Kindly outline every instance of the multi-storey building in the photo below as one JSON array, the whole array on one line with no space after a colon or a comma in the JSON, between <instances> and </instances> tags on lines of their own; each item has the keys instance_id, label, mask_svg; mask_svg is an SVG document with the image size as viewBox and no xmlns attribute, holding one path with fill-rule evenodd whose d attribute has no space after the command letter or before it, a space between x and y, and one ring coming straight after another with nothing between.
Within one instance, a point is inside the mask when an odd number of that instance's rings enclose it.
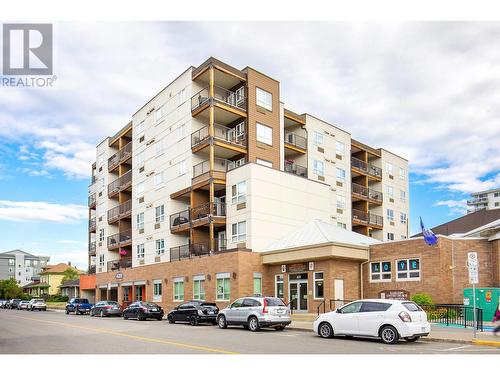
<instances>
[{"instance_id":1,"label":"multi-storey building","mask_svg":"<svg viewBox=\"0 0 500 375\"><path fill-rule=\"evenodd\" d=\"M97 147L96 160L92 168L92 184L89 189L89 262L92 272L95 265L99 285L99 274L133 268L155 266L194 256L217 254L225 252L260 252L298 227L314 219L328 221L342 228L381 240L406 238L408 234L408 161L383 149L375 149L352 138L348 132L308 114L298 114L286 109L280 97L280 82L249 67L239 70L211 57L198 67L190 67L134 114L131 122L111 138L107 138ZM108 298L133 293L134 298L145 298L146 280L134 284L134 289L118 291L118 282L102 284ZM221 272L217 280L235 272ZM132 285L122 279L121 286L126 288ZM152 283L163 286L162 278ZM117 280L124 275L118 271Z\"/></svg>"},{"instance_id":2,"label":"multi-storey building","mask_svg":"<svg viewBox=\"0 0 500 375\"><path fill-rule=\"evenodd\" d=\"M467 201L468 209L468 213L484 209L491 209L500 208L500 187L495 189L490 189L490 190L473 193L471 195L471 199Z\"/></svg>"},{"instance_id":3,"label":"multi-storey building","mask_svg":"<svg viewBox=\"0 0 500 375\"><path fill-rule=\"evenodd\" d=\"M15 279L20 286L23 286L39 279L39 275L42 270L47 264L50 258L47 256L36 256L19 249L8 251L9 252L0 253L0 280Z\"/></svg>"}]
</instances>

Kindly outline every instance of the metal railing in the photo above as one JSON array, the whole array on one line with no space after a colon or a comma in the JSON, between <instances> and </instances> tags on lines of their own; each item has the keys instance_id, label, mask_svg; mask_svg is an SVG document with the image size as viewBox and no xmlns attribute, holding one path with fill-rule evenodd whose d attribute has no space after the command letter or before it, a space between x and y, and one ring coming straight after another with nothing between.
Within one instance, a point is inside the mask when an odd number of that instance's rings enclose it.
<instances>
[{"instance_id":1,"label":"metal railing","mask_svg":"<svg viewBox=\"0 0 500 375\"><path fill-rule=\"evenodd\" d=\"M88 274L95 274L96 272L96 266L94 265L92 265L88 267Z\"/></svg>"},{"instance_id":2,"label":"metal railing","mask_svg":"<svg viewBox=\"0 0 500 375\"><path fill-rule=\"evenodd\" d=\"M418 305L427 313L427 319L429 322L455 326L472 327L474 326L474 311L472 306L445 304L436 304L434 305ZM476 329L483 331L483 308L476 308Z\"/></svg>"},{"instance_id":3,"label":"metal railing","mask_svg":"<svg viewBox=\"0 0 500 375\"><path fill-rule=\"evenodd\" d=\"M210 172L210 164L209 160L205 160L205 161L199 163L193 166L193 178L197 177L208 172ZM214 171L222 172L226 172L228 170L228 166L231 162L230 160L219 158L215 158L214 161Z\"/></svg>"},{"instance_id":4,"label":"metal railing","mask_svg":"<svg viewBox=\"0 0 500 375\"><path fill-rule=\"evenodd\" d=\"M170 215L170 229L173 229L190 223L190 211L191 210L187 209L180 212Z\"/></svg>"},{"instance_id":5,"label":"metal railing","mask_svg":"<svg viewBox=\"0 0 500 375\"><path fill-rule=\"evenodd\" d=\"M132 154L132 142L129 142L116 153L108 159L108 170L112 169L123 161L129 158Z\"/></svg>"},{"instance_id":6,"label":"metal railing","mask_svg":"<svg viewBox=\"0 0 500 375\"><path fill-rule=\"evenodd\" d=\"M307 139L304 137L292 132L285 132L285 136L284 140L285 144L289 144L296 147L306 150L307 148Z\"/></svg>"},{"instance_id":7,"label":"metal railing","mask_svg":"<svg viewBox=\"0 0 500 375\"><path fill-rule=\"evenodd\" d=\"M108 261L107 264L107 269L112 271L127 268L131 268L132 266L132 259L133 258L129 257L128 258L124 258L117 260Z\"/></svg>"},{"instance_id":8,"label":"metal railing","mask_svg":"<svg viewBox=\"0 0 500 375\"><path fill-rule=\"evenodd\" d=\"M383 216L378 215L370 212L369 215L369 224L373 225L382 226L383 226Z\"/></svg>"},{"instance_id":9,"label":"metal railing","mask_svg":"<svg viewBox=\"0 0 500 375\"><path fill-rule=\"evenodd\" d=\"M368 191L368 198L375 201L382 202L383 200L383 193L369 188Z\"/></svg>"},{"instance_id":10,"label":"metal railing","mask_svg":"<svg viewBox=\"0 0 500 375\"><path fill-rule=\"evenodd\" d=\"M476 198L468 200L467 199L467 204L470 205L482 203L486 203L490 200L489 199L488 197L482 197L480 198Z\"/></svg>"},{"instance_id":11,"label":"metal railing","mask_svg":"<svg viewBox=\"0 0 500 375\"><path fill-rule=\"evenodd\" d=\"M96 218L94 217L89 219L89 232L95 232L96 228Z\"/></svg>"},{"instance_id":12,"label":"metal railing","mask_svg":"<svg viewBox=\"0 0 500 375\"><path fill-rule=\"evenodd\" d=\"M191 258L199 256L208 256L223 251L227 250L227 245L226 240L215 239L213 247L208 242L192 244L187 244L174 247L170 248L170 260L172 261Z\"/></svg>"},{"instance_id":13,"label":"metal railing","mask_svg":"<svg viewBox=\"0 0 500 375\"><path fill-rule=\"evenodd\" d=\"M182 226L186 224L191 224L191 222L204 219L211 216L222 217L226 217L226 204L219 202L214 202L210 203L208 202L201 205L191 208L182 211L174 214L170 215L170 228L173 229Z\"/></svg>"},{"instance_id":14,"label":"metal railing","mask_svg":"<svg viewBox=\"0 0 500 375\"><path fill-rule=\"evenodd\" d=\"M125 189L131 184L132 180L132 170L130 170L123 175L112 182L108 185L108 195L118 192L119 192Z\"/></svg>"},{"instance_id":15,"label":"metal railing","mask_svg":"<svg viewBox=\"0 0 500 375\"><path fill-rule=\"evenodd\" d=\"M246 143L246 133L244 132L237 135L235 128L231 128L218 124L214 124L214 138L227 142L231 144L244 146ZM194 147L200 144L209 138L209 126L205 126L191 134L191 147Z\"/></svg>"},{"instance_id":16,"label":"metal railing","mask_svg":"<svg viewBox=\"0 0 500 375\"><path fill-rule=\"evenodd\" d=\"M89 255L91 255L91 256L96 254L96 242L94 241L89 243Z\"/></svg>"},{"instance_id":17,"label":"metal railing","mask_svg":"<svg viewBox=\"0 0 500 375\"><path fill-rule=\"evenodd\" d=\"M241 110L246 110L247 106L247 101L246 97L239 92L234 92L226 89L219 86L214 86L214 92L213 99ZM199 91L199 92L192 96L191 101L191 107L192 111L202 106L210 101L210 91L209 87L205 87Z\"/></svg>"},{"instance_id":18,"label":"metal railing","mask_svg":"<svg viewBox=\"0 0 500 375\"><path fill-rule=\"evenodd\" d=\"M286 163L284 166L284 171L290 173L294 174L298 176L305 177L307 178L307 168L304 167L294 163Z\"/></svg>"},{"instance_id":19,"label":"metal railing","mask_svg":"<svg viewBox=\"0 0 500 375\"><path fill-rule=\"evenodd\" d=\"M107 211L107 218L108 222L116 220L127 216L131 214L132 206L132 200L129 200Z\"/></svg>"},{"instance_id":20,"label":"metal railing","mask_svg":"<svg viewBox=\"0 0 500 375\"><path fill-rule=\"evenodd\" d=\"M88 206L91 208L96 206L96 193L91 194L88 198Z\"/></svg>"},{"instance_id":21,"label":"metal railing","mask_svg":"<svg viewBox=\"0 0 500 375\"><path fill-rule=\"evenodd\" d=\"M355 209L352 209L352 219L355 221L366 222L367 224L368 220L368 212L363 211Z\"/></svg>"},{"instance_id":22,"label":"metal railing","mask_svg":"<svg viewBox=\"0 0 500 375\"><path fill-rule=\"evenodd\" d=\"M132 240L132 231L130 230L126 230L109 236L108 235L108 240L107 242L108 248L112 247L116 247L123 246Z\"/></svg>"},{"instance_id":23,"label":"metal railing","mask_svg":"<svg viewBox=\"0 0 500 375\"><path fill-rule=\"evenodd\" d=\"M381 178L382 176L382 169L371 164L369 164L365 162L364 161L354 157L351 157L351 165L352 167L357 169L374 176Z\"/></svg>"},{"instance_id":24,"label":"metal railing","mask_svg":"<svg viewBox=\"0 0 500 375\"><path fill-rule=\"evenodd\" d=\"M365 198L377 201L382 202L383 196L382 192L377 191L367 187L354 183L352 183L352 193L361 196L365 197Z\"/></svg>"}]
</instances>

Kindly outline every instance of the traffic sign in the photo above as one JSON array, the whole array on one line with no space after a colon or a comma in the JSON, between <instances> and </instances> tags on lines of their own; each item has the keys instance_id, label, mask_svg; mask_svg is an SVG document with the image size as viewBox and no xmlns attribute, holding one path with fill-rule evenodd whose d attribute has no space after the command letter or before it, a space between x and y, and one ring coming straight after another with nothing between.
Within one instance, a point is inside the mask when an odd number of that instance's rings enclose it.
<instances>
[{"instance_id":1,"label":"traffic sign","mask_svg":"<svg viewBox=\"0 0 500 375\"><path fill-rule=\"evenodd\" d=\"M477 253L475 252L468 252L468 266L478 266L478 260Z\"/></svg>"},{"instance_id":2,"label":"traffic sign","mask_svg":"<svg viewBox=\"0 0 500 375\"><path fill-rule=\"evenodd\" d=\"M479 269L477 253L475 252L469 252L468 255L468 263L469 279L469 283L472 284L478 284L479 280L478 269Z\"/></svg>"}]
</instances>

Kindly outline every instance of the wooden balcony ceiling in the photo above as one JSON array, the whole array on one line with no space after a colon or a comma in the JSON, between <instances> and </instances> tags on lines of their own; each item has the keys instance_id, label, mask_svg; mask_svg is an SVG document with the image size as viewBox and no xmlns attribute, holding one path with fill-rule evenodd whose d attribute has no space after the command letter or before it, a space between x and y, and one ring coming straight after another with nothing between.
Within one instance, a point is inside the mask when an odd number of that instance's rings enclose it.
<instances>
[{"instance_id":1,"label":"wooden balcony ceiling","mask_svg":"<svg viewBox=\"0 0 500 375\"><path fill-rule=\"evenodd\" d=\"M246 81L246 74L240 70L233 67L223 62L212 57L211 57L208 59L198 67L193 70L192 76L192 80L195 80L207 83L209 83L209 71L211 66L215 67L214 68L214 73L215 81L218 85L226 87L231 87L235 86L241 82Z\"/></svg>"},{"instance_id":2,"label":"wooden balcony ceiling","mask_svg":"<svg viewBox=\"0 0 500 375\"><path fill-rule=\"evenodd\" d=\"M354 153L361 151L365 151L373 156L380 158L381 156L381 150L379 149L375 149L367 145L353 139L351 139L351 152Z\"/></svg>"},{"instance_id":3,"label":"wooden balcony ceiling","mask_svg":"<svg viewBox=\"0 0 500 375\"><path fill-rule=\"evenodd\" d=\"M306 124L305 115L300 115L286 109L284 109L285 127L287 126L298 125L304 125Z\"/></svg>"},{"instance_id":4,"label":"wooden balcony ceiling","mask_svg":"<svg viewBox=\"0 0 500 375\"><path fill-rule=\"evenodd\" d=\"M110 147L115 145L115 144L121 137L126 136L130 138L132 137L132 122L130 122L126 125L120 130L112 137L109 140L108 144Z\"/></svg>"}]
</instances>

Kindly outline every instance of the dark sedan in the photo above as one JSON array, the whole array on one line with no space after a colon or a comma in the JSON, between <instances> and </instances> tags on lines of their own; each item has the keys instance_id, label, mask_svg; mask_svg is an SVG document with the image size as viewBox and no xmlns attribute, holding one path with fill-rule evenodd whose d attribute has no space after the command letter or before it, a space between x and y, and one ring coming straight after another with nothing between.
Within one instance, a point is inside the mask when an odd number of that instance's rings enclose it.
<instances>
[{"instance_id":1,"label":"dark sedan","mask_svg":"<svg viewBox=\"0 0 500 375\"><path fill-rule=\"evenodd\" d=\"M198 325L198 323L207 322L216 325L216 318L218 313L218 309L215 303L211 303L198 300L194 300L181 304L168 313L167 318L168 322L172 324L178 321L187 322L194 326Z\"/></svg>"},{"instance_id":2,"label":"dark sedan","mask_svg":"<svg viewBox=\"0 0 500 375\"><path fill-rule=\"evenodd\" d=\"M100 301L94 305L90 311L90 316L98 316L102 317L109 316L121 316L122 314L122 310L118 302L114 301Z\"/></svg>"},{"instance_id":3,"label":"dark sedan","mask_svg":"<svg viewBox=\"0 0 500 375\"><path fill-rule=\"evenodd\" d=\"M154 303L138 301L131 304L123 310L123 318L126 320L130 318L134 318L138 320L145 320L149 318L152 319L162 320L164 313L163 309L158 305Z\"/></svg>"}]
</instances>

